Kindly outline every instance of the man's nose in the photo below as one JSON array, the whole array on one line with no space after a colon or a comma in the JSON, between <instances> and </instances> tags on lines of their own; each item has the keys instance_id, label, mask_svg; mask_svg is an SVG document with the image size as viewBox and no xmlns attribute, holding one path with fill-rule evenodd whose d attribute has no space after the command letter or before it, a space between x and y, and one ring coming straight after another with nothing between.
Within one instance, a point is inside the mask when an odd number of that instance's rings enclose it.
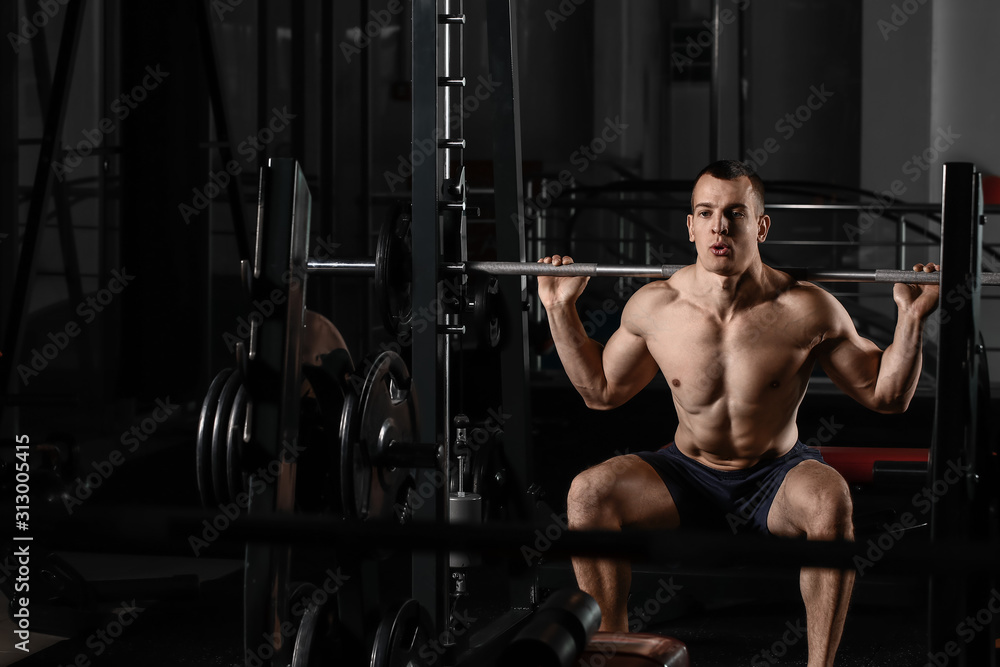
<instances>
[{"instance_id":1,"label":"man's nose","mask_svg":"<svg viewBox=\"0 0 1000 667\"><path fill-rule=\"evenodd\" d=\"M712 231L714 234L723 235L728 235L729 227L728 221L724 215L718 215L713 222Z\"/></svg>"}]
</instances>

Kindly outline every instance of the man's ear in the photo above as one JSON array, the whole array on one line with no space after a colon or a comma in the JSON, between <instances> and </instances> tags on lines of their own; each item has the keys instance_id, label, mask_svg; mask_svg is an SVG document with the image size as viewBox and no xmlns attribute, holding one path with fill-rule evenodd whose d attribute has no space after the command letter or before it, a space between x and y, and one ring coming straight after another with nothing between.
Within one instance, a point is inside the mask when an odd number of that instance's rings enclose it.
<instances>
[{"instance_id":1,"label":"man's ear","mask_svg":"<svg viewBox=\"0 0 1000 667\"><path fill-rule=\"evenodd\" d=\"M770 226L770 220L769 216L765 214L760 217L758 221L758 234L757 236L758 242L764 242L767 236Z\"/></svg>"},{"instance_id":2,"label":"man's ear","mask_svg":"<svg viewBox=\"0 0 1000 667\"><path fill-rule=\"evenodd\" d=\"M690 243L695 241L692 227L693 221L693 215L689 214L687 217L687 226L689 238Z\"/></svg>"}]
</instances>

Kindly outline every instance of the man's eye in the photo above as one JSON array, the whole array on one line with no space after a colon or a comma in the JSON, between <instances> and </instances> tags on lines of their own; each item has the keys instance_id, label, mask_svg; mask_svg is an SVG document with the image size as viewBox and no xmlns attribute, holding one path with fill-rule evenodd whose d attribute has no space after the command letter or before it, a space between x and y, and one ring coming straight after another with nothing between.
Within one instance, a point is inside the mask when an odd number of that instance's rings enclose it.
<instances>
[{"instance_id":1,"label":"man's eye","mask_svg":"<svg viewBox=\"0 0 1000 667\"><path fill-rule=\"evenodd\" d=\"M735 211L732 213L733 217L740 218L744 217L744 215L742 212L738 211Z\"/></svg>"}]
</instances>

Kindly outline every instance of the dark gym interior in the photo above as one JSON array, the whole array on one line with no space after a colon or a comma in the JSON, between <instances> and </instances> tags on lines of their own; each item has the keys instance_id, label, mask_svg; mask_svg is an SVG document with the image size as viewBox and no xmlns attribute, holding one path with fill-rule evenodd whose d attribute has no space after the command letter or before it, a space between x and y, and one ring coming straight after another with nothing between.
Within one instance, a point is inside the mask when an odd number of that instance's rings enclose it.
<instances>
[{"instance_id":1,"label":"dark gym interior","mask_svg":"<svg viewBox=\"0 0 1000 667\"><path fill-rule=\"evenodd\" d=\"M834 665L995 667L1000 661L1000 419L1000 318L1000 41L1000 4L989 0L113 0L1 0L0 10L0 460L0 598L0 666L181 665L231 667L342 665L819 665L800 586L800 567L841 564L856 574ZM893 282L867 276L930 262L940 265L940 306L923 321L918 384L906 411L885 415L856 402L816 364L797 414L798 436L846 480L853 503L854 544L683 530L576 536L566 495L578 474L611 458L665 447L683 428L676 387L662 372L620 408L590 409L569 377L534 275L477 272L475 262L523 262L559 254L600 267L690 265L700 260L687 226L696 174L719 159L741 160L763 179L771 227L758 252L768 267L800 267L843 305L856 332L884 350L900 335ZM631 562L626 634L597 631L601 613L570 565L574 551ZM593 276L575 305L585 336L604 344L623 324L625 304L656 277L611 273ZM698 357L697 344L677 339L677 354Z\"/></svg>"}]
</instances>

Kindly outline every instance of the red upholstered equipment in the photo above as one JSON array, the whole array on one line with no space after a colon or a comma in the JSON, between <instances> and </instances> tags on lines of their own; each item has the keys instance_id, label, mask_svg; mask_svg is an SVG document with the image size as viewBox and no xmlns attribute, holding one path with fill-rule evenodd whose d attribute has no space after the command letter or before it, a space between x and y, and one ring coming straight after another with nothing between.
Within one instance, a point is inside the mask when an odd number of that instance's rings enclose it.
<instances>
[{"instance_id":1,"label":"red upholstered equipment","mask_svg":"<svg viewBox=\"0 0 1000 667\"><path fill-rule=\"evenodd\" d=\"M850 483L871 483L876 462L913 462L928 463L929 450L925 448L881 448L822 446L816 448L820 450L825 461L835 469Z\"/></svg>"},{"instance_id":2,"label":"red upholstered equipment","mask_svg":"<svg viewBox=\"0 0 1000 667\"><path fill-rule=\"evenodd\" d=\"M575 664L583 666L602 665L609 667L689 667L688 651L684 643L672 638L650 633L597 632L591 638L586 649Z\"/></svg>"}]
</instances>

